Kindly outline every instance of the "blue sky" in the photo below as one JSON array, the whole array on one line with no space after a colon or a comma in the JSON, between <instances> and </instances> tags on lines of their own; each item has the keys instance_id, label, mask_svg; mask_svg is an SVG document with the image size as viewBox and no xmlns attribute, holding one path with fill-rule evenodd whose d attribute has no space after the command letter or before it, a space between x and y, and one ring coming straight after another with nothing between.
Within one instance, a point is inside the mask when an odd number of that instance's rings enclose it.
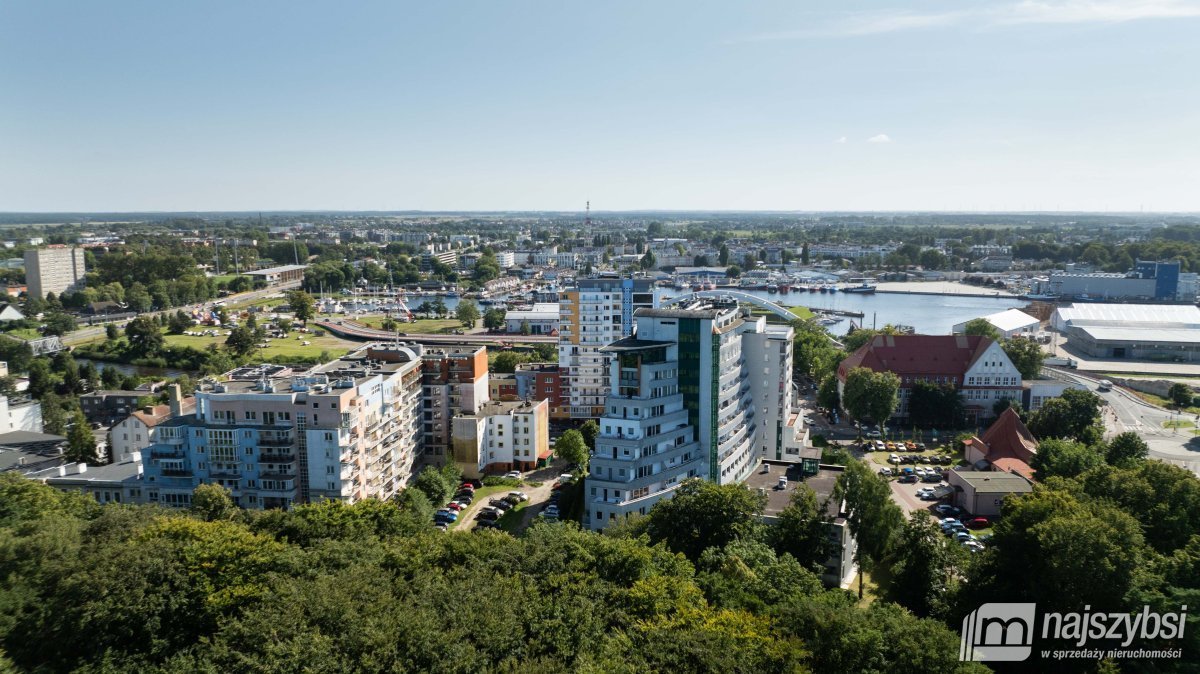
<instances>
[{"instance_id":1,"label":"blue sky","mask_svg":"<svg viewBox=\"0 0 1200 674\"><path fill-rule=\"evenodd\" d=\"M0 4L0 210L426 209L431 210L581 209L587 199L595 209L976 210L1200 210L1200 0L1085 0L909 2L582 2L124 1L7 0Z\"/></svg>"}]
</instances>

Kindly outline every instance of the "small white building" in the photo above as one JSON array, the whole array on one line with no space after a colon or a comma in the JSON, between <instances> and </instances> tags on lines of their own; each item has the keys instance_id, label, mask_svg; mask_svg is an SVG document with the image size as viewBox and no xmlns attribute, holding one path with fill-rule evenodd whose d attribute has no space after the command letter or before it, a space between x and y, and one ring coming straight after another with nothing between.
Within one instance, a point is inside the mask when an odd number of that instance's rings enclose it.
<instances>
[{"instance_id":1,"label":"small white building","mask_svg":"<svg viewBox=\"0 0 1200 674\"><path fill-rule=\"evenodd\" d=\"M159 441L157 427L167 420L187 414L192 414L195 410L195 398L182 399L178 385L172 385L170 389L170 404L148 406L134 412L111 428L110 433L110 455L112 463L120 463L128 461L136 454Z\"/></svg>"},{"instance_id":2,"label":"small white building","mask_svg":"<svg viewBox=\"0 0 1200 674\"><path fill-rule=\"evenodd\" d=\"M527 324L529 328L529 334L540 335L556 334L559 328L560 314L560 305L556 303L536 303L531 309L507 311L505 318L506 331L510 333L523 333L523 326Z\"/></svg>"},{"instance_id":3,"label":"small white building","mask_svg":"<svg viewBox=\"0 0 1200 674\"><path fill-rule=\"evenodd\" d=\"M6 433L14 431L26 431L34 433L43 433L43 422L41 404L35 400L11 400L5 396L0 396L0 433Z\"/></svg>"},{"instance_id":4,"label":"small white building","mask_svg":"<svg viewBox=\"0 0 1200 674\"><path fill-rule=\"evenodd\" d=\"M999 331L1003 338L1008 339L1015 336L1032 335L1037 333L1041 324L1037 318L1017 309L1010 309L1005 311L992 314L982 317ZM953 325L952 334L963 334L969 321Z\"/></svg>"},{"instance_id":5,"label":"small white building","mask_svg":"<svg viewBox=\"0 0 1200 674\"><path fill-rule=\"evenodd\" d=\"M0 303L0 322L19 320L23 320L25 317L23 313L19 311L14 304L5 302L6 303Z\"/></svg>"},{"instance_id":6,"label":"small white building","mask_svg":"<svg viewBox=\"0 0 1200 674\"><path fill-rule=\"evenodd\" d=\"M451 431L454 461L467 477L501 473L511 470L528 470L536 466L540 460L549 458L549 404L547 400L534 401L490 402L482 404L476 414L460 414L453 418Z\"/></svg>"}]
</instances>

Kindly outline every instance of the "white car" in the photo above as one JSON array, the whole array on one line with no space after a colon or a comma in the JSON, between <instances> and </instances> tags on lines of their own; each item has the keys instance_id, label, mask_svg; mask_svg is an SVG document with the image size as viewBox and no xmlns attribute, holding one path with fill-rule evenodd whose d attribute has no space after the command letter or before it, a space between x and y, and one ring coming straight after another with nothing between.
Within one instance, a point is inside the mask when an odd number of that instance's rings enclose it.
<instances>
[{"instance_id":1,"label":"white car","mask_svg":"<svg viewBox=\"0 0 1200 674\"><path fill-rule=\"evenodd\" d=\"M520 479L522 476L521 472L517 471L510 471L504 475L505 478L509 478Z\"/></svg>"},{"instance_id":2,"label":"white car","mask_svg":"<svg viewBox=\"0 0 1200 674\"><path fill-rule=\"evenodd\" d=\"M900 457L896 454L889 454L888 461L889 463L896 464L900 464Z\"/></svg>"},{"instance_id":3,"label":"white car","mask_svg":"<svg viewBox=\"0 0 1200 674\"><path fill-rule=\"evenodd\" d=\"M523 492L517 491L511 491L506 495L515 497L522 502L526 502L529 500L529 496Z\"/></svg>"},{"instance_id":4,"label":"white car","mask_svg":"<svg viewBox=\"0 0 1200 674\"><path fill-rule=\"evenodd\" d=\"M919 477L924 477L926 473L926 469L922 467L917 467L914 472Z\"/></svg>"}]
</instances>

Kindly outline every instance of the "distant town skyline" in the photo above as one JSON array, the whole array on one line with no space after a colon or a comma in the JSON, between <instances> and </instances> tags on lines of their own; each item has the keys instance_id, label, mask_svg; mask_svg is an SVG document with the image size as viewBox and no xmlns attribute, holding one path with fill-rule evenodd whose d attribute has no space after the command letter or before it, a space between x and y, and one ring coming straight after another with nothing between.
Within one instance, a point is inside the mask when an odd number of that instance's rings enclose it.
<instances>
[{"instance_id":1,"label":"distant town skyline","mask_svg":"<svg viewBox=\"0 0 1200 674\"><path fill-rule=\"evenodd\" d=\"M779 0L735 4L686 2L577 4L464 2L444 5L377 1L331 4L303 2L96 3L19 0L0 9L0 89L9 94L0 110L0 212L375 211L580 211L588 199L597 211L741 211L1200 212L1200 89L1193 85L1200 60L1200 0L1019 0L973 3L932 0L857 3L854 10Z\"/></svg>"}]
</instances>

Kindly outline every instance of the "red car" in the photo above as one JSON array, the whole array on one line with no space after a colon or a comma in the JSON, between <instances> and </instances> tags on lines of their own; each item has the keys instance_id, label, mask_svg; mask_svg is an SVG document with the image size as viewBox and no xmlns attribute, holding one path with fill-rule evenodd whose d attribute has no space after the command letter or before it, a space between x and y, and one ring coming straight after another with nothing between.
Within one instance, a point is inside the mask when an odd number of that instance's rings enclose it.
<instances>
[{"instance_id":1,"label":"red car","mask_svg":"<svg viewBox=\"0 0 1200 674\"><path fill-rule=\"evenodd\" d=\"M985 528L991 525L989 521L986 517L976 517L966 522L966 526L973 529Z\"/></svg>"},{"instance_id":2,"label":"red car","mask_svg":"<svg viewBox=\"0 0 1200 674\"><path fill-rule=\"evenodd\" d=\"M458 511L462 510L463 506L459 503L455 502L452 502L446 505L447 508L454 511Z\"/></svg>"},{"instance_id":3,"label":"red car","mask_svg":"<svg viewBox=\"0 0 1200 674\"><path fill-rule=\"evenodd\" d=\"M463 483L459 488L460 492L465 490L469 491L474 492L475 488L472 484L468 483Z\"/></svg>"}]
</instances>

